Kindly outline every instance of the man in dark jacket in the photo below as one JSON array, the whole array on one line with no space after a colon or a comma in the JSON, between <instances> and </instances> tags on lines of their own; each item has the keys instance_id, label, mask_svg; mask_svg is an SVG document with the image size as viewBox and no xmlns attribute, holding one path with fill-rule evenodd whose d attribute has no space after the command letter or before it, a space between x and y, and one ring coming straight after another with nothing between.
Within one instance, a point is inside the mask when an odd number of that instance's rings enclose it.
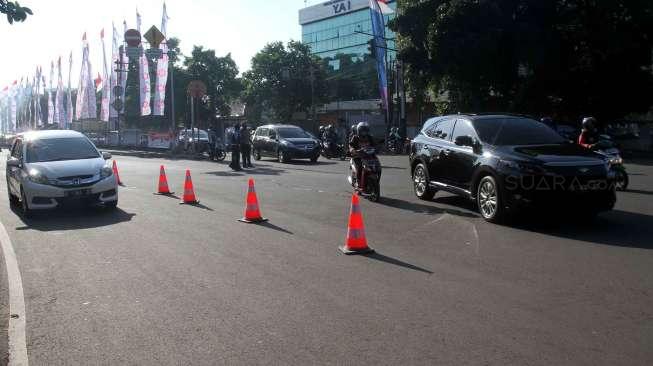
<instances>
[{"instance_id":1,"label":"man in dark jacket","mask_svg":"<svg viewBox=\"0 0 653 366\"><path fill-rule=\"evenodd\" d=\"M234 171L238 171L242 170L240 163L240 124L235 124L233 128L233 132L230 134L230 138L229 143L231 147L231 164L229 165Z\"/></svg>"},{"instance_id":2,"label":"man in dark jacket","mask_svg":"<svg viewBox=\"0 0 653 366\"><path fill-rule=\"evenodd\" d=\"M251 151L250 130L245 122L240 129L240 146L242 158L242 166L245 168L252 168L251 159Z\"/></svg>"}]
</instances>

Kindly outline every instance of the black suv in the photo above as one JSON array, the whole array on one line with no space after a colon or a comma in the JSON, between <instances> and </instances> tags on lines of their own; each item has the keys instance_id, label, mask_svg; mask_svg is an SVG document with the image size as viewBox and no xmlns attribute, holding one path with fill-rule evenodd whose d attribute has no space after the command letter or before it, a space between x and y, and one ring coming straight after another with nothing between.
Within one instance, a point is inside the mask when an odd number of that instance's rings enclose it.
<instances>
[{"instance_id":1,"label":"black suv","mask_svg":"<svg viewBox=\"0 0 653 366\"><path fill-rule=\"evenodd\" d=\"M253 152L255 160L260 160L262 156L268 156L277 158L279 162L287 163L292 159L310 159L311 162L315 162L319 159L320 149L319 142L310 134L299 127L291 125L266 125L258 127L255 132L253 139Z\"/></svg>"},{"instance_id":2,"label":"black suv","mask_svg":"<svg viewBox=\"0 0 653 366\"><path fill-rule=\"evenodd\" d=\"M529 118L505 115L453 115L433 118L427 121L419 134L411 143L410 162L415 194L421 199L431 200L438 189L467 197L476 201L480 212L487 221L500 222L508 212L521 207L548 206L557 209L562 206L578 208L590 215L613 208L616 201L614 185L609 176L606 162L598 155L566 140L545 125Z\"/></svg>"}]
</instances>

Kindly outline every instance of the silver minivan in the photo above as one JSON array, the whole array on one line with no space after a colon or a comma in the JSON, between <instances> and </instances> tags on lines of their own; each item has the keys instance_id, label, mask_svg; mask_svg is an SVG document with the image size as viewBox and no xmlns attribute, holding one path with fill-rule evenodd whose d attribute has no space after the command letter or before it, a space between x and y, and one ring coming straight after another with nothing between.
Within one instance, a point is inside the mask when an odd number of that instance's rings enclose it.
<instances>
[{"instance_id":1,"label":"silver minivan","mask_svg":"<svg viewBox=\"0 0 653 366\"><path fill-rule=\"evenodd\" d=\"M33 131L17 135L12 145L6 164L6 177L9 202L15 205L20 204L23 214L27 216L34 210L52 209L69 202L81 202L91 205L100 205L110 208L116 208L118 201L118 186L111 167L105 162L112 157L107 153L100 153L92 142L84 135L76 131L51 130L47 131Z\"/></svg>"}]
</instances>

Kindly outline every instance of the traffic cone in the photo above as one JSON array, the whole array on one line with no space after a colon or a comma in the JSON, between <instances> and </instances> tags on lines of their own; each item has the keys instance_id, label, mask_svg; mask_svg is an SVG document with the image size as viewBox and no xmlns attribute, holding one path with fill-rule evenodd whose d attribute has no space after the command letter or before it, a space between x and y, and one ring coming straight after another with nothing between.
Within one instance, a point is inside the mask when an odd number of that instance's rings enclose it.
<instances>
[{"instance_id":1,"label":"traffic cone","mask_svg":"<svg viewBox=\"0 0 653 366\"><path fill-rule=\"evenodd\" d=\"M123 186L123 183L121 182L118 170L116 161L114 159L113 163L113 167L112 167L115 178L118 185Z\"/></svg>"},{"instance_id":2,"label":"traffic cone","mask_svg":"<svg viewBox=\"0 0 653 366\"><path fill-rule=\"evenodd\" d=\"M355 193L352 197L350 213L348 226L348 230L345 245L338 247L343 253L349 255L371 253L375 251L368 246L365 234L364 225L359 198Z\"/></svg>"},{"instance_id":3,"label":"traffic cone","mask_svg":"<svg viewBox=\"0 0 653 366\"><path fill-rule=\"evenodd\" d=\"M199 204L199 202L196 197L194 191L193 185L190 173L190 170L186 170L186 174L184 186L184 193L182 198L182 202L179 203L181 204Z\"/></svg>"},{"instance_id":4,"label":"traffic cone","mask_svg":"<svg viewBox=\"0 0 653 366\"><path fill-rule=\"evenodd\" d=\"M246 197L246 201L245 216L241 219L238 220L245 223L258 223L268 221L267 219L262 217L260 211L256 193L254 184L254 180L250 178L248 184L248 192Z\"/></svg>"},{"instance_id":5,"label":"traffic cone","mask_svg":"<svg viewBox=\"0 0 653 366\"><path fill-rule=\"evenodd\" d=\"M166 175L165 170L163 165L161 165L160 168L160 173L158 187L158 192L154 194L161 195L171 195L175 192L171 192L169 189Z\"/></svg>"}]
</instances>

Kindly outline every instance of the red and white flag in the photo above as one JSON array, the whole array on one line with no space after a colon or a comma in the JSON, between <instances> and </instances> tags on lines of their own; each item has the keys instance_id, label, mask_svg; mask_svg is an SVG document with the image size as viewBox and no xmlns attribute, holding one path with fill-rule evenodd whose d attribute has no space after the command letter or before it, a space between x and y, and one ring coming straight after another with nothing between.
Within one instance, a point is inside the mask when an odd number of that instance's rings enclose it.
<instances>
[{"instance_id":1,"label":"red and white flag","mask_svg":"<svg viewBox=\"0 0 653 366\"><path fill-rule=\"evenodd\" d=\"M139 62L140 100L140 111L142 116L149 115L151 114L151 91L149 69L149 64L147 59L145 55L141 55ZM141 17L137 10L137 29L140 33L141 29Z\"/></svg>"},{"instance_id":2,"label":"red and white flag","mask_svg":"<svg viewBox=\"0 0 653 366\"><path fill-rule=\"evenodd\" d=\"M84 33L83 40L83 49L81 66L80 79L77 96L76 111L76 116L77 120L84 119L93 119L97 118L96 91L92 76L92 69L89 57L89 44L86 39L86 33Z\"/></svg>"},{"instance_id":3,"label":"red and white flag","mask_svg":"<svg viewBox=\"0 0 653 366\"><path fill-rule=\"evenodd\" d=\"M47 123L49 124L53 124L54 122L55 111L54 108L54 103L52 93L53 88L54 70L54 60L53 62L52 60L51 65L48 94L48 116Z\"/></svg>"},{"instance_id":4,"label":"red and white flag","mask_svg":"<svg viewBox=\"0 0 653 366\"><path fill-rule=\"evenodd\" d=\"M162 58L157 61L157 70L154 100L154 108L153 115L162 116L165 114L165 104L166 90L168 75L169 62L167 42L167 28L168 18L166 6L164 2L163 7L163 11L161 27L161 31L166 38L159 47L163 53Z\"/></svg>"},{"instance_id":5,"label":"red and white flag","mask_svg":"<svg viewBox=\"0 0 653 366\"><path fill-rule=\"evenodd\" d=\"M103 61L104 73L102 76L101 97L101 107L100 120L105 122L109 122L109 116L110 90L110 81L108 78L108 70L106 58L106 51L104 39L104 28L101 31L101 37Z\"/></svg>"}]
</instances>

